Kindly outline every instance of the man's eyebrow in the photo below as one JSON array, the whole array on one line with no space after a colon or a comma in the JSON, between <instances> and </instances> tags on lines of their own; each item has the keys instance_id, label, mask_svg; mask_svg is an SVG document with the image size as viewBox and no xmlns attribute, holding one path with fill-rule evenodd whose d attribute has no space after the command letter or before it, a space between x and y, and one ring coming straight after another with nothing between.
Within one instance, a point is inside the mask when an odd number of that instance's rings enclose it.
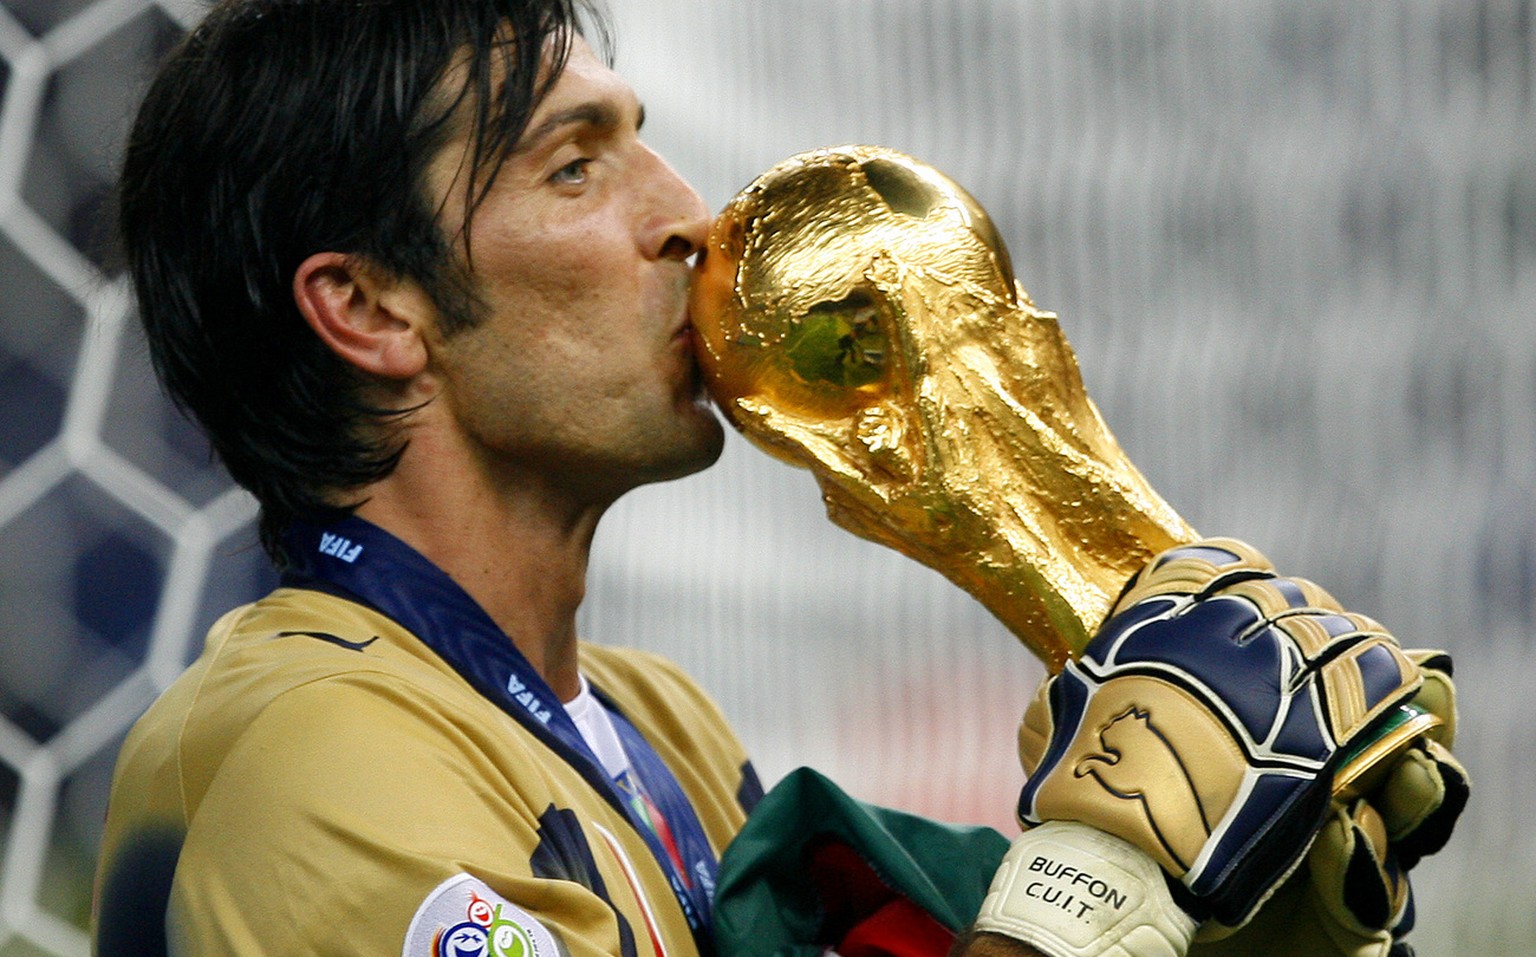
<instances>
[{"instance_id":1,"label":"man's eyebrow","mask_svg":"<svg viewBox=\"0 0 1536 957\"><path fill-rule=\"evenodd\" d=\"M542 141L564 127L575 125L585 125L601 130L615 130L623 124L623 113L617 105L603 101L593 101L576 105L556 112L525 132L511 152L515 154L527 153L532 150ZM639 104L635 126L637 131L645 123L645 107Z\"/></svg>"}]
</instances>

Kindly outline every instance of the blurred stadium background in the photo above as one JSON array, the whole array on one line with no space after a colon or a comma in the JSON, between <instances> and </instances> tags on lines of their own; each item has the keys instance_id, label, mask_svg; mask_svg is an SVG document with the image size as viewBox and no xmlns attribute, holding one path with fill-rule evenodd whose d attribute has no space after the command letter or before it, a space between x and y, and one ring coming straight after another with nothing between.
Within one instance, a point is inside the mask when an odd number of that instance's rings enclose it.
<instances>
[{"instance_id":1,"label":"blurred stadium background","mask_svg":"<svg viewBox=\"0 0 1536 957\"><path fill-rule=\"evenodd\" d=\"M964 183L991 211L1036 302L1059 313L1107 421L1153 483L1197 528L1258 542L1283 568L1321 580L1347 604L1386 620L1406 644L1443 646L1455 652L1464 714L1458 751L1474 771L1477 791L1454 844L1419 871L1421 954L1524 955L1536 947L1533 724L1529 701L1536 645L1536 39L1533 0L1412 0L1382 4L1283 0L615 0L619 65L649 105L648 137L717 207L761 169L800 149L845 142L877 142L921 156ZM194 652L213 616L270 584L252 534L252 509L153 385L104 224L118 150L147 67L198 15L188 0L3 0L0 12L0 955L85 954L90 879L113 758L126 727ZM801 762L821 767L859 796L948 818L1011 825L1014 726L1040 669L985 612L939 577L828 525L810 476L781 467L733 437L722 464L700 477L635 493L612 513L600 535L582 627L594 639L657 649L682 661L720 700L771 780Z\"/></svg>"}]
</instances>

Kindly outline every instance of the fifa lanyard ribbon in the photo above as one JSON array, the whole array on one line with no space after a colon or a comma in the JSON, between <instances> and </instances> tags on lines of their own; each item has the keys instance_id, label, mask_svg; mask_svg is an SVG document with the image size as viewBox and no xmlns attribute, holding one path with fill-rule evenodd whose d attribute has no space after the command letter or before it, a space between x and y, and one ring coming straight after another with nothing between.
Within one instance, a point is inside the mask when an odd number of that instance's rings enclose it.
<instances>
[{"instance_id":1,"label":"fifa lanyard ribbon","mask_svg":"<svg viewBox=\"0 0 1536 957\"><path fill-rule=\"evenodd\" d=\"M419 638L483 695L519 722L572 767L636 828L666 876L704 954L710 951L710 915L717 860L697 816L676 778L651 746L599 688L593 688L610 714L633 769L617 782L603 768L555 694L508 637L464 590L439 568L399 539L363 519L348 517L323 526L295 522L285 537L290 565L283 575L283 585L322 591L357 601L386 615Z\"/></svg>"}]
</instances>

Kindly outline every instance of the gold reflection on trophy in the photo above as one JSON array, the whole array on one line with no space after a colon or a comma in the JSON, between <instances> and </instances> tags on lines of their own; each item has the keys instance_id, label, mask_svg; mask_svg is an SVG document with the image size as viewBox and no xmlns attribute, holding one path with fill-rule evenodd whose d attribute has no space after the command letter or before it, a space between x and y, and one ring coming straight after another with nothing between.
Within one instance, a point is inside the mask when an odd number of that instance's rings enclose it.
<instances>
[{"instance_id":1,"label":"gold reflection on trophy","mask_svg":"<svg viewBox=\"0 0 1536 957\"><path fill-rule=\"evenodd\" d=\"M814 472L833 522L935 568L976 597L1055 671L1088 641L1127 579L1157 552L1197 536L1130 463L1083 389L1077 363L1052 314L1038 310L1014 278L1006 249L983 208L952 180L908 156L879 147L851 146L805 153L778 164L740 193L715 220L696 280L691 310L709 388L731 422L765 450Z\"/></svg>"}]
</instances>

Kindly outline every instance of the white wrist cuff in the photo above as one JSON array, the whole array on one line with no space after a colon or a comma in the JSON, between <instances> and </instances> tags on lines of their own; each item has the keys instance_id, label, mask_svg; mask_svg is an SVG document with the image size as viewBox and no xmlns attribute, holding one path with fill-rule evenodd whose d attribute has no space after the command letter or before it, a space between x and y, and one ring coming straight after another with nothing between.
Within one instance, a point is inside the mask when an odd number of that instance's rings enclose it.
<instances>
[{"instance_id":1,"label":"white wrist cuff","mask_svg":"<svg viewBox=\"0 0 1536 957\"><path fill-rule=\"evenodd\" d=\"M1016 839L997 872L974 925L976 930L999 933L1025 942L1055 957L1184 957L1193 938L1197 922L1175 904L1160 867L1151 857L1126 841L1078 822L1050 822L1027 831Z\"/></svg>"}]
</instances>

